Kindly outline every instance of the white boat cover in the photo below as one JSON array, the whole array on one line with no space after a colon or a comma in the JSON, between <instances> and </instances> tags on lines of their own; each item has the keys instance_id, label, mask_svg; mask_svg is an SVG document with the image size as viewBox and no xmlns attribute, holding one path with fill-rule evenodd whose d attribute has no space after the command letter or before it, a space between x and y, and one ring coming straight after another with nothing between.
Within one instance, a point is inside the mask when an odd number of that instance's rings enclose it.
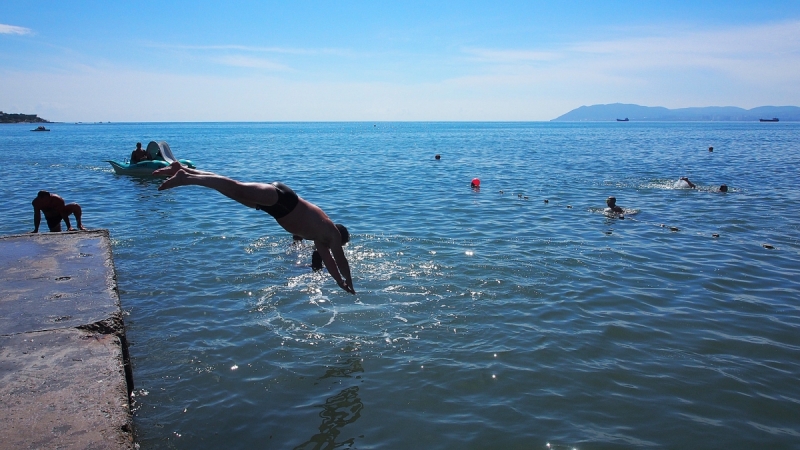
<instances>
[{"instance_id":1,"label":"white boat cover","mask_svg":"<svg viewBox=\"0 0 800 450\"><path fill-rule=\"evenodd\" d=\"M162 160L166 161L170 163L177 160L172 153L168 144L164 141L159 142L151 141L148 145L146 151L152 160Z\"/></svg>"}]
</instances>

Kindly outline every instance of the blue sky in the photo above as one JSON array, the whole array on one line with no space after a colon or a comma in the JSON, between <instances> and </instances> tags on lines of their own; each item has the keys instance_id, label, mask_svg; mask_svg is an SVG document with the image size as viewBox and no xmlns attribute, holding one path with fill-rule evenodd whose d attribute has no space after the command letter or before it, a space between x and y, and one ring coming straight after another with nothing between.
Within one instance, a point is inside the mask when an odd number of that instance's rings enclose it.
<instances>
[{"instance_id":1,"label":"blue sky","mask_svg":"<svg viewBox=\"0 0 800 450\"><path fill-rule=\"evenodd\" d=\"M0 3L0 111L38 114L53 121L507 121L549 120L582 105L622 102L664 107L800 105L800 2L775 0L764 2L682 1L590 1L333 2L311 1L275 2L195 2L143 1L130 2L14 0Z\"/></svg>"}]
</instances>

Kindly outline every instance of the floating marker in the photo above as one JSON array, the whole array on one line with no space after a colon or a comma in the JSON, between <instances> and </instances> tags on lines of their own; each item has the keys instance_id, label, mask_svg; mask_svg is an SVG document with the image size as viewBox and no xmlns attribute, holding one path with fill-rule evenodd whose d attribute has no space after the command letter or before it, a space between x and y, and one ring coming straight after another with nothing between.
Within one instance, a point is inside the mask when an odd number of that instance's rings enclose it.
<instances>
[{"instance_id":1,"label":"floating marker","mask_svg":"<svg viewBox=\"0 0 800 450\"><path fill-rule=\"evenodd\" d=\"M480 179L476 178L474 178L471 182L471 186L474 187L479 187L481 182L480 183Z\"/></svg>"}]
</instances>

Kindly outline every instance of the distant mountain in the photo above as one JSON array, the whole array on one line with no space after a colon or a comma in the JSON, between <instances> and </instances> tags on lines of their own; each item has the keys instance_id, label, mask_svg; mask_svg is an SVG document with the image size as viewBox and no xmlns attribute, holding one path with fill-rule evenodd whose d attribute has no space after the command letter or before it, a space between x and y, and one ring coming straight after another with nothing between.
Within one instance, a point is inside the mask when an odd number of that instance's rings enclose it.
<instances>
[{"instance_id":1,"label":"distant mountain","mask_svg":"<svg viewBox=\"0 0 800 450\"><path fill-rule=\"evenodd\" d=\"M755 121L761 119L778 118L782 121L800 121L800 107L792 106L766 106L758 107L748 110L737 107L698 107L671 109L660 107L651 107L629 104L614 103L616 104L581 106L551 121L613 121L627 118L631 121Z\"/></svg>"},{"instance_id":2,"label":"distant mountain","mask_svg":"<svg viewBox=\"0 0 800 450\"><path fill-rule=\"evenodd\" d=\"M8 114L0 111L0 123L52 123L44 119L38 117L38 115L18 114Z\"/></svg>"}]
</instances>

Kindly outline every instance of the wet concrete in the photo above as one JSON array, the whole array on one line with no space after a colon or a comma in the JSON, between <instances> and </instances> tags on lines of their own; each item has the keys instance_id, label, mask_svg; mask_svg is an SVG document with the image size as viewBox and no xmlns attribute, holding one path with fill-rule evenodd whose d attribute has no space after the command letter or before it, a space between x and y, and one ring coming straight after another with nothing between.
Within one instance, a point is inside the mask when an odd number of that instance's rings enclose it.
<instances>
[{"instance_id":1,"label":"wet concrete","mask_svg":"<svg viewBox=\"0 0 800 450\"><path fill-rule=\"evenodd\" d=\"M0 448L134 449L129 394L133 387L109 237L107 230L83 232L27 234L0 237Z\"/></svg>"}]
</instances>

